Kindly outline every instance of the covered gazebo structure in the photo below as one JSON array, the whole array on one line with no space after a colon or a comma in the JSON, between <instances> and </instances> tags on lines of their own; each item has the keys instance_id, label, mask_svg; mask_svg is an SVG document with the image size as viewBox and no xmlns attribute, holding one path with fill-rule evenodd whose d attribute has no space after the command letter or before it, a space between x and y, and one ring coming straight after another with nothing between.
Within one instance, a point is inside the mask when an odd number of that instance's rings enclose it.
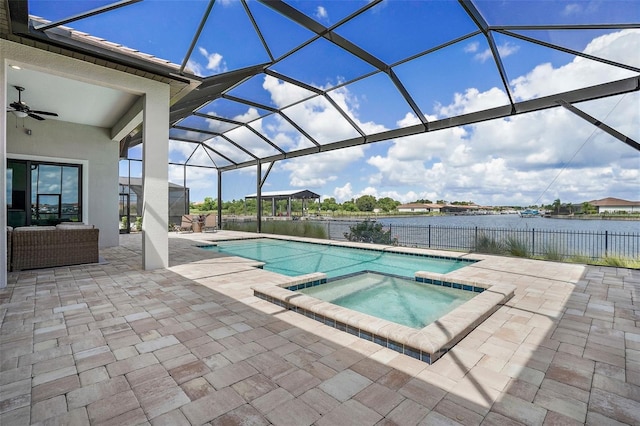
<instances>
[{"instance_id":1,"label":"covered gazebo structure","mask_svg":"<svg viewBox=\"0 0 640 426\"><path fill-rule=\"evenodd\" d=\"M283 200L287 200L287 204L286 217L292 217L292 200L303 200L303 205L301 215L304 216L305 204L305 200L320 200L320 195L308 190L283 190L279 191L270 191L261 193L261 200L271 200L272 209L271 213L272 217L277 215L277 201ZM258 199L258 193L245 195L245 199Z\"/></svg>"}]
</instances>

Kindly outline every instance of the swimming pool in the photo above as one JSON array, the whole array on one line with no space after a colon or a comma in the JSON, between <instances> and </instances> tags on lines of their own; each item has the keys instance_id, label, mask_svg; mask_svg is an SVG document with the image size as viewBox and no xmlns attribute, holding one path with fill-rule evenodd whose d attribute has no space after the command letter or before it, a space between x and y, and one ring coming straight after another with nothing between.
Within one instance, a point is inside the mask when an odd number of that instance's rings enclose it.
<instances>
[{"instance_id":1,"label":"swimming pool","mask_svg":"<svg viewBox=\"0 0 640 426\"><path fill-rule=\"evenodd\" d=\"M410 327L420 329L424 327L474 297L478 293L450 288L419 283L415 280L369 272L367 272L331 281L327 283L298 290L302 293L340 306Z\"/></svg>"},{"instance_id":2,"label":"swimming pool","mask_svg":"<svg viewBox=\"0 0 640 426\"><path fill-rule=\"evenodd\" d=\"M290 277L287 283L276 285L269 283L258 283L252 287L255 296L272 304L282 307L285 311L292 311L330 327L346 332L360 338L428 363L434 362L447 352L459 341L487 318L514 295L515 285L488 281L448 280L443 275L429 272L417 272L415 278L420 284L459 289L476 294L472 298L422 328L414 328L340 306L300 292L302 290L327 285L326 275L322 273L314 273L297 277Z\"/></svg>"},{"instance_id":3,"label":"swimming pool","mask_svg":"<svg viewBox=\"0 0 640 426\"><path fill-rule=\"evenodd\" d=\"M278 273L287 277L286 282L276 285L271 282L257 283L251 287L256 297L311 319L430 364L438 359L503 304L512 297L515 286L488 281L449 280L446 274L479 261L474 259L435 256L411 248L380 247L369 249L347 243L316 243L270 238L218 241L216 245L201 248L264 262L263 269ZM368 313L360 312L302 293L305 289L325 286L336 280L353 280L354 276L364 272L374 276L373 281L385 281L389 275L412 279L422 284L462 290L471 298L443 311L435 319L427 321L427 325L412 327ZM390 310L395 302L385 301L382 306ZM400 278L403 285L408 285L407 280Z\"/></svg>"},{"instance_id":4,"label":"swimming pool","mask_svg":"<svg viewBox=\"0 0 640 426\"><path fill-rule=\"evenodd\" d=\"M467 259L448 258L422 255L414 255L385 251L346 247L324 244L262 238L258 239L226 241L219 241L216 246L207 246L203 248L264 262L263 269L289 276L297 276L315 272L322 272L326 274L328 279L364 271L372 271L403 276L413 278L416 271L428 271L445 274L475 262Z\"/></svg>"}]
</instances>

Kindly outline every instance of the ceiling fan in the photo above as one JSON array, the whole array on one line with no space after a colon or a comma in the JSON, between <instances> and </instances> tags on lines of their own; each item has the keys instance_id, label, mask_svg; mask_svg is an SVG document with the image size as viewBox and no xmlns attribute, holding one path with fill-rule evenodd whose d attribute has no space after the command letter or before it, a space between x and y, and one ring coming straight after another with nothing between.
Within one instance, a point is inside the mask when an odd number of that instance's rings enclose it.
<instances>
[{"instance_id":1,"label":"ceiling fan","mask_svg":"<svg viewBox=\"0 0 640 426\"><path fill-rule=\"evenodd\" d=\"M25 89L24 87L14 86L18 93L19 97L17 102L11 102L9 110L15 115L20 118L24 118L28 116L35 119L41 121L46 119L40 116L42 115L54 116L56 117L59 115L56 113L44 111L31 110L29 106L21 100L21 94Z\"/></svg>"}]
</instances>

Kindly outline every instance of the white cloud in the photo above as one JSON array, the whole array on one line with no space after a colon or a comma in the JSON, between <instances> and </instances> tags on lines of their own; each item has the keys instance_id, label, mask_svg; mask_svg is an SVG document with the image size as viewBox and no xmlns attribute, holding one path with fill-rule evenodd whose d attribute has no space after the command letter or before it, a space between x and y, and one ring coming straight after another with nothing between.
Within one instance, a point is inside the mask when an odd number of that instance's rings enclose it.
<instances>
[{"instance_id":1,"label":"white cloud","mask_svg":"<svg viewBox=\"0 0 640 426\"><path fill-rule=\"evenodd\" d=\"M326 9L322 6L318 6L316 9L315 16L318 20L326 20L328 17L328 13Z\"/></svg>"},{"instance_id":2,"label":"white cloud","mask_svg":"<svg viewBox=\"0 0 640 426\"><path fill-rule=\"evenodd\" d=\"M314 94L307 90L297 86L281 81L274 77L269 76L265 76L262 87L270 93L272 100L277 107L284 107L293 103L312 96Z\"/></svg>"},{"instance_id":3,"label":"white cloud","mask_svg":"<svg viewBox=\"0 0 640 426\"><path fill-rule=\"evenodd\" d=\"M205 66L206 69L213 72L213 73L217 73L226 72L227 70L226 64L223 59L223 56L216 52L210 53L203 47L199 47L198 50L201 55L207 59L207 63Z\"/></svg>"},{"instance_id":4,"label":"white cloud","mask_svg":"<svg viewBox=\"0 0 640 426\"><path fill-rule=\"evenodd\" d=\"M355 146L347 149L324 152L310 156L293 159L284 163L282 169L290 172L289 183L295 187L302 187L315 188L336 180L340 174L346 171L350 164L364 157L366 146ZM294 121L300 124L308 134L321 144L352 138L361 136L323 96L318 96L306 101L285 109L284 113ZM333 101L366 133L375 133L384 131L385 127L377 123L360 121L358 117L358 99L351 94L346 88L330 91ZM263 87L270 92L273 100L280 105L290 103L302 94L298 91L292 91L290 86L280 83L276 79L266 76Z\"/></svg>"},{"instance_id":5,"label":"white cloud","mask_svg":"<svg viewBox=\"0 0 640 426\"><path fill-rule=\"evenodd\" d=\"M520 48L521 47L513 43L507 42L503 44L498 46L498 51L502 58L508 57L509 56L517 52Z\"/></svg>"},{"instance_id":6,"label":"white cloud","mask_svg":"<svg viewBox=\"0 0 640 426\"><path fill-rule=\"evenodd\" d=\"M352 187L350 182L347 182L344 186L340 187L336 187L333 192L335 200L340 203L349 200L354 197L353 196Z\"/></svg>"},{"instance_id":7,"label":"white cloud","mask_svg":"<svg viewBox=\"0 0 640 426\"><path fill-rule=\"evenodd\" d=\"M610 196L636 200L640 173L640 157L637 152L564 109L557 108L548 110L395 140L386 154L372 155L365 161L377 170L371 175L379 194L394 191L398 194L419 194L418 198L476 201L481 204L512 204L549 203L559 196L564 201L578 202ZM541 64L529 73L515 80L516 97L523 99L572 89L580 79L578 87L626 77L628 73L578 58L567 64L555 67L550 64ZM625 95L624 100L605 99L577 105L592 115L633 138L640 138L640 93ZM640 30L624 30L597 38L584 49L592 54L602 54L609 58L627 58L640 50ZM437 111L439 116L457 115L506 102L504 91L495 88L482 92L470 87L464 93L456 94L451 105L441 105ZM413 124L416 118L408 115L402 120ZM405 202L412 199L395 198Z\"/></svg>"},{"instance_id":8,"label":"white cloud","mask_svg":"<svg viewBox=\"0 0 640 426\"><path fill-rule=\"evenodd\" d=\"M562 13L565 16L576 15L582 12L582 7L577 3L571 3L566 5Z\"/></svg>"},{"instance_id":9,"label":"white cloud","mask_svg":"<svg viewBox=\"0 0 640 426\"><path fill-rule=\"evenodd\" d=\"M516 99L523 100L572 90L592 85L600 84L637 75L630 71L580 57L577 57L567 64L556 68L550 63L541 64L525 75L514 79L511 83ZM604 57L611 60L638 65L640 59L637 53L640 49L640 30L624 30L596 38L585 47L585 52L592 55Z\"/></svg>"},{"instance_id":10,"label":"white cloud","mask_svg":"<svg viewBox=\"0 0 640 426\"><path fill-rule=\"evenodd\" d=\"M204 76L203 70L201 65L193 60L189 59L187 62L185 69L191 72L195 75L200 76Z\"/></svg>"},{"instance_id":11,"label":"white cloud","mask_svg":"<svg viewBox=\"0 0 640 426\"><path fill-rule=\"evenodd\" d=\"M309 156L294 159L281 163L281 169L289 172L289 182L291 186L296 187L316 188L338 180L338 178L352 163L361 159L364 157L364 151L362 147L352 147L341 150L337 150L320 153Z\"/></svg>"},{"instance_id":12,"label":"white cloud","mask_svg":"<svg viewBox=\"0 0 640 426\"><path fill-rule=\"evenodd\" d=\"M245 113L234 116L233 119L237 121L245 123L256 119L260 116L256 108L250 107L249 107L247 111Z\"/></svg>"},{"instance_id":13,"label":"white cloud","mask_svg":"<svg viewBox=\"0 0 640 426\"><path fill-rule=\"evenodd\" d=\"M480 62L483 63L492 58L493 56L491 50L488 48L483 51L474 55L474 59L475 59Z\"/></svg>"},{"instance_id":14,"label":"white cloud","mask_svg":"<svg viewBox=\"0 0 640 426\"><path fill-rule=\"evenodd\" d=\"M503 59L514 54L519 50L519 46L513 43L505 42L504 44L497 46L498 52ZM482 63L485 62L493 57L491 50L488 48L483 51L474 55L474 59ZM468 50L465 47L465 52L477 52L478 48L477 42L474 50Z\"/></svg>"},{"instance_id":15,"label":"white cloud","mask_svg":"<svg viewBox=\"0 0 640 426\"><path fill-rule=\"evenodd\" d=\"M187 62L186 69L191 71L198 76L203 76L225 72L227 71L227 67L222 55L216 52L210 53L203 47L199 47L198 50L199 54L207 61L204 65L196 60L193 53Z\"/></svg>"},{"instance_id":16,"label":"white cloud","mask_svg":"<svg viewBox=\"0 0 640 426\"><path fill-rule=\"evenodd\" d=\"M278 162L269 180L280 176L293 187L307 187L319 193L332 194L340 202L368 193L377 197L389 196L402 202L410 202L420 198L473 201L487 205L550 203L556 198L569 202L578 202L610 196L638 200L640 157L636 151L562 108L548 110L393 140L382 150L383 144L365 145ZM579 58L563 65L541 64L511 82L517 100L528 99L626 77L631 73ZM323 143L353 136L353 128L319 97L284 111ZM640 92L624 96L581 103L578 107L634 139L640 139ZM640 30L623 30L596 38L587 45L585 52L639 66ZM483 91L470 87L454 96L451 104L438 106L429 120L467 113L506 104L506 93L497 87ZM369 132L383 131L384 127L376 122L360 120L360 103L365 103L346 89L328 92L359 126ZM285 106L305 98L309 92L266 76L262 87L268 91L275 105ZM274 121L266 131L291 148L303 143L298 134ZM419 124L418 118L409 112L397 122L402 127ZM504 45L509 55L516 51L513 46ZM254 111L247 111L248 118Z\"/></svg>"},{"instance_id":17,"label":"white cloud","mask_svg":"<svg viewBox=\"0 0 640 426\"><path fill-rule=\"evenodd\" d=\"M501 89L494 87L484 92L480 92L475 88L469 88L463 93L455 93L453 103L448 105L436 105L436 110L439 117L451 117L457 115L465 114L505 105L509 104L509 99L505 92Z\"/></svg>"},{"instance_id":18,"label":"white cloud","mask_svg":"<svg viewBox=\"0 0 640 426\"><path fill-rule=\"evenodd\" d=\"M469 53L473 53L478 51L479 47L479 42L472 42L468 44L467 44L464 49L464 52Z\"/></svg>"}]
</instances>

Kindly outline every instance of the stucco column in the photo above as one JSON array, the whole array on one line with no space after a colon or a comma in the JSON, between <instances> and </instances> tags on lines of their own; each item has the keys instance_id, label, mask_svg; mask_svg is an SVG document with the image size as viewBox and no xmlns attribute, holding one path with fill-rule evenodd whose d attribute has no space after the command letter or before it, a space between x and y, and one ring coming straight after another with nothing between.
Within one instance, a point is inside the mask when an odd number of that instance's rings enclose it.
<instances>
[{"instance_id":1,"label":"stucco column","mask_svg":"<svg viewBox=\"0 0 640 426\"><path fill-rule=\"evenodd\" d=\"M160 89L145 94L143 124L143 190L142 231L143 239L142 244L144 270L168 267L169 262L168 247L168 169L169 87L165 86Z\"/></svg>"}]
</instances>

